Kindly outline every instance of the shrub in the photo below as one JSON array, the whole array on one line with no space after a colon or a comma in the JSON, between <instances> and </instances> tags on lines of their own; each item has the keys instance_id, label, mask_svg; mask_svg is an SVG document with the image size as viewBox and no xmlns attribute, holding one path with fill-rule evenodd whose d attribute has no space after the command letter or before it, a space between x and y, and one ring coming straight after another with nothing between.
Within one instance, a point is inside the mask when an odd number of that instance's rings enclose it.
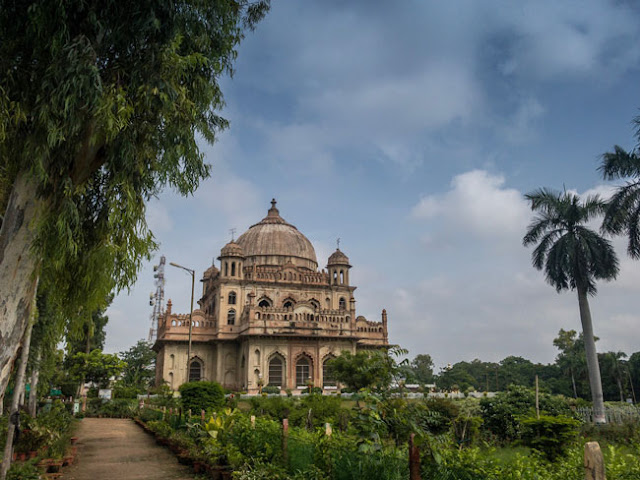
<instances>
[{"instance_id":1,"label":"shrub","mask_svg":"<svg viewBox=\"0 0 640 480\"><path fill-rule=\"evenodd\" d=\"M221 386L215 382L210 382L201 381L182 384L179 388L182 406L184 411L191 410L193 414L202 411L200 410L216 409L224 405L224 392Z\"/></svg>"},{"instance_id":2,"label":"shrub","mask_svg":"<svg viewBox=\"0 0 640 480\"><path fill-rule=\"evenodd\" d=\"M156 436L160 438L167 439L172 435L173 431L172 427L164 421L160 420L155 420L147 422L147 426Z\"/></svg>"},{"instance_id":3,"label":"shrub","mask_svg":"<svg viewBox=\"0 0 640 480\"><path fill-rule=\"evenodd\" d=\"M521 425L518 419L531 415L535 408L535 391L526 387L511 385L507 391L499 393L494 398L483 398L480 402L480 410L485 428L502 440L512 440L520 438ZM571 411L564 397L540 393L539 398L540 411L552 415L564 415L571 416Z\"/></svg>"},{"instance_id":4,"label":"shrub","mask_svg":"<svg viewBox=\"0 0 640 480\"><path fill-rule=\"evenodd\" d=\"M289 418L289 414L294 407L296 401L293 399L278 396L276 397L254 397L250 399L251 407L251 412L256 415L265 415L280 421L285 418Z\"/></svg>"},{"instance_id":5,"label":"shrub","mask_svg":"<svg viewBox=\"0 0 640 480\"><path fill-rule=\"evenodd\" d=\"M137 403L129 399L118 399L110 401L102 403L98 411L99 415L110 418L133 418L137 412Z\"/></svg>"},{"instance_id":6,"label":"shrub","mask_svg":"<svg viewBox=\"0 0 640 480\"><path fill-rule=\"evenodd\" d=\"M116 386L113 390L113 399L136 399L138 394L144 393L144 391L134 386Z\"/></svg>"},{"instance_id":7,"label":"shrub","mask_svg":"<svg viewBox=\"0 0 640 480\"><path fill-rule=\"evenodd\" d=\"M280 423L274 420L263 418L257 418L253 428L248 417L245 415L239 418L230 433L232 442L237 446L242 455L252 461L270 463L278 463L282 457L282 427Z\"/></svg>"},{"instance_id":8,"label":"shrub","mask_svg":"<svg viewBox=\"0 0 640 480\"><path fill-rule=\"evenodd\" d=\"M582 434L591 441L595 441L609 443L616 443L632 445L640 443L640 421L637 419L629 419L619 424L609 423L602 425L595 425L591 423L584 424L582 428Z\"/></svg>"},{"instance_id":9,"label":"shrub","mask_svg":"<svg viewBox=\"0 0 640 480\"><path fill-rule=\"evenodd\" d=\"M262 388L262 393L271 394L279 394L282 392L281 391L280 387L276 386L266 386Z\"/></svg>"},{"instance_id":10,"label":"shrub","mask_svg":"<svg viewBox=\"0 0 640 480\"><path fill-rule=\"evenodd\" d=\"M554 461L558 457L564 455L567 449L576 438L581 423L574 419L563 415L555 416L541 415L539 419L535 417L529 417L521 419L522 431L521 435L523 444L540 452L550 461Z\"/></svg>"},{"instance_id":11,"label":"shrub","mask_svg":"<svg viewBox=\"0 0 640 480\"><path fill-rule=\"evenodd\" d=\"M7 474L6 479L9 480L40 480L40 473L38 469L35 465L33 461L23 462L16 462L12 464Z\"/></svg>"},{"instance_id":12,"label":"shrub","mask_svg":"<svg viewBox=\"0 0 640 480\"><path fill-rule=\"evenodd\" d=\"M293 407L289 414L289 418L292 425L299 426L304 426L311 429L319 427L328 422L335 425L339 421L342 411L340 398L314 394L310 395L306 395L297 403Z\"/></svg>"}]
</instances>

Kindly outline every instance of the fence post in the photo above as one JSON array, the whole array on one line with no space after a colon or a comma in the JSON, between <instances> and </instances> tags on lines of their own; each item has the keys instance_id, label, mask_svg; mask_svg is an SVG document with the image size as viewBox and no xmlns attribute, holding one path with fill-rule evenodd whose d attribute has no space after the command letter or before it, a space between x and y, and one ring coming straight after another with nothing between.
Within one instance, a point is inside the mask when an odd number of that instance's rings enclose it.
<instances>
[{"instance_id":1,"label":"fence post","mask_svg":"<svg viewBox=\"0 0 640 480\"><path fill-rule=\"evenodd\" d=\"M421 480L420 465L420 455L419 450L417 446L415 446L415 434L411 432L409 439L409 466L410 480Z\"/></svg>"},{"instance_id":2,"label":"fence post","mask_svg":"<svg viewBox=\"0 0 640 480\"><path fill-rule=\"evenodd\" d=\"M285 418L282 423L283 423L283 434L282 439L283 457L285 465L288 463L288 435L289 427L288 420L289 419Z\"/></svg>"},{"instance_id":3,"label":"fence post","mask_svg":"<svg viewBox=\"0 0 640 480\"><path fill-rule=\"evenodd\" d=\"M585 480L606 480L603 455L598 442L589 442L585 444L584 462L585 472Z\"/></svg>"},{"instance_id":4,"label":"fence post","mask_svg":"<svg viewBox=\"0 0 640 480\"><path fill-rule=\"evenodd\" d=\"M330 424L331 423L325 423L325 435L329 437L332 435L332 428Z\"/></svg>"},{"instance_id":5,"label":"fence post","mask_svg":"<svg viewBox=\"0 0 640 480\"><path fill-rule=\"evenodd\" d=\"M254 429L255 429L255 425L256 419L255 415L251 415L250 419L251 423L251 428Z\"/></svg>"}]
</instances>

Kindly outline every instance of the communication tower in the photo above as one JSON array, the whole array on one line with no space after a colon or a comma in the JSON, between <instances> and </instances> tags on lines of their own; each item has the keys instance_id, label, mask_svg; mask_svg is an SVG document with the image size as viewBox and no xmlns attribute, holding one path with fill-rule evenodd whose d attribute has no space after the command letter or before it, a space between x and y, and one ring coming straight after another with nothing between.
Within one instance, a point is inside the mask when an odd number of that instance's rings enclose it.
<instances>
[{"instance_id":1,"label":"communication tower","mask_svg":"<svg viewBox=\"0 0 640 480\"><path fill-rule=\"evenodd\" d=\"M151 292L149 303L153 308L153 311L151 315L151 326L149 333L148 342L154 343L156 339L159 320L164 312L164 286L165 282L164 273L164 268L166 261L165 256L161 256L160 259L159 264L154 266L154 276L156 289L155 293Z\"/></svg>"}]
</instances>

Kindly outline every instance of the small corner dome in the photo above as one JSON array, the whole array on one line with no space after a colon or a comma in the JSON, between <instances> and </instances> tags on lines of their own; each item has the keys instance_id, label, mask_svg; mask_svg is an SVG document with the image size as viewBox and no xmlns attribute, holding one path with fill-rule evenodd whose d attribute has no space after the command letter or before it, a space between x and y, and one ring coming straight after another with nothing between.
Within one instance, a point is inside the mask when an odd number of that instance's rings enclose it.
<instances>
[{"instance_id":1,"label":"small corner dome","mask_svg":"<svg viewBox=\"0 0 640 480\"><path fill-rule=\"evenodd\" d=\"M244 253L243 249L239 244L232 240L232 241L227 244L221 249L221 253L220 257L244 257Z\"/></svg>"},{"instance_id":2,"label":"small corner dome","mask_svg":"<svg viewBox=\"0 0 640 480\"><path fill-rule=\"evenodd\" d=\"M335 249L337 250L329 257L328 261L328 265L343 265L350 266L348 257L339 249Z\"/></svg>"},{"instance_id":3,"label":"small corner dome","mask_svg":"<svg viewBox=\"0 0 640 480\"><path fill-rule=\"evenodd\" d=\"M218 270L216 266L215 265L211 265L210 267L206 269L203 275L203 278L206 279L213 277L218 273Z\"/></svg>"}]
</instances>

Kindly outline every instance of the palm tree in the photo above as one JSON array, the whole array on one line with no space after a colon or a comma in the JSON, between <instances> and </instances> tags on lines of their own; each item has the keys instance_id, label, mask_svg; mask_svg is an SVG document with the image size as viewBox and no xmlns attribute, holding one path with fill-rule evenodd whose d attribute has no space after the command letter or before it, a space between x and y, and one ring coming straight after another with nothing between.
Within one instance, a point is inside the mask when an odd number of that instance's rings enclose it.
<instances>
[{"instance_id":1,"label":"palm tree","mask_svg":"<svg viewBox=\"0 0 640 480\"><path fill-rule=\"evenodd\" d=\"M532 264L538 270L544 270L547 282L559 292L570 289L577 291L593 405L594 409L594 419L596 423L606 423L600 372L596 350L588 296L597 294L595 280L610 280L616 277L619 269L616 255L611 243L596 232L585 226L587 222L604 211L605 203L597 196L590 196L582 203L578 195L566 192L558 192L548 189L541 189L524 196L531 202L531 209L538 214L529 226L523 240L524 246L537 245L532 254Z\"/></svg>"},{"instance_id":2,"label":"palm tree","mask_svg":"<svg viewBox=\"0 0 640 480\"><path fill-rule=\"evenodd\" d=\"M613 152L605 153L602 157L602 164L599 168L605 179L610 180L632 178L627 183L619 187L609 201L602 227L603 231L614 234L627 233L629 241L627 252L633 259L640 259L640 156L638 152L640 148L640 117L636 117L635 121L637 128L635 135L639 142L638 146L633 150L629 152L616 145Z\"/></svg>"}]
</instances>

